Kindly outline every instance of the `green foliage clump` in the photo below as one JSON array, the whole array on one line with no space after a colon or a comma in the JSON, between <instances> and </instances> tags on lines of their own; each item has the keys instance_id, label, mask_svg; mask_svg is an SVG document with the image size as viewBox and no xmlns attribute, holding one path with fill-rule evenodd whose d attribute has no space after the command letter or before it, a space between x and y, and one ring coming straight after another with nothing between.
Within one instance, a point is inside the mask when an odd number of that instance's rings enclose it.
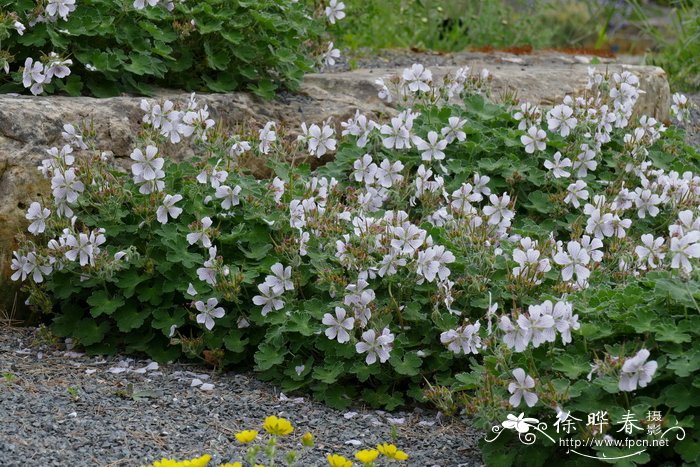
<instances>
[{"instance_id":1,"label":"green foliage clump","mask_svg":"<svg viewBox=\"0 0 700 467\"><path fill-rule=\"evenodd\" d=\"M42 88L49 93L81 94L105 97L122 93L151 94L156 87L222 92L247 89L267 98L282 85L294 89L305 72L314 66L310 54L315 41L323 31L323 22L314 19L304 2L269 0L215 0L162 2L152 7L147 1L143 9L135 9L133 0L79 0L65 17L55 14L50 19L47 12L50 5L46 1L22 0L1 0L0 5L0 70L5 63L11 70L11 74L0 73L0 92L23 92L21 67L27 57L39 60L54 52L62 59L72 61L70 77L54 81ZM21 35L15 30L17 21L24 29Z\"/></svg>"},{"instance_id":2,"label":"green foliage clump","mask_svg":"<svg viewBox=\"0 0 700 467\"><path fill-rule=\"evenodd\" d=\"M700 156L682 142L682 134L651 118L631 115L641 83L630 73L592 74L589 89L578 99L568 98L549 113L532 105L494 104L484 97L489 74L462 69L438 86L429 71L417 64L397 78L384 80L380 92L410 107L383 125L359 114L345 123L342 137L327 123L303 125L299 138L288 137L271 121L258 132L231 135L213 122L195 100L174 105L179 132L196 157L175 163L172 127L160 111L174 103L144 102L145 118L129 173L118 167L81 131L65 131L70 146L52 151L42 167L52 179L53 203L32 204L27 216L33 221L12 262L13 280L24 280L29 303L53 314L53 331L94 353L141 352L162 362L185 356L218 366L252 365L262 378L276 381L285 391L306 390L333 406L346 407L356 399L392 410L410 400L431 401L447 412L464 408L484 429L520 412L551 423L559 409L582 421L573 437L581 439L619 436L616 427L595 431L586 428L587 413L606 410L613 421L630 412L639 420L658 411L661 431L686 429L686 439L671 440L671 448L651 448L628 462L698 462L697 403L692 399L700 384L698 301L700 297ZM532 456L533 464L585 461L552 444L522 445L512 432L484 445L485 456L496 466ZM611 446L585 451L593 457L622 456L627 451ZM273 175L256 179L250 159L264 160ZM308 158L334 152L332 161L313 169ZM530 397L515 397L517 383L526 387Z\"/></svg>"}]
</instances>

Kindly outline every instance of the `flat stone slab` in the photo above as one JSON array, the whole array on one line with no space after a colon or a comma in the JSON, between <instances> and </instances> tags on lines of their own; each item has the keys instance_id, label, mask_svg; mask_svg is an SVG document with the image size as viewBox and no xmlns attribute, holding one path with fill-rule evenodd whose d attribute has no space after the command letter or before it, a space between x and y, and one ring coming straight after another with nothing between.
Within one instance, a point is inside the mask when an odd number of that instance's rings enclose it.
<instances>
[{"instance_id":1,"label":"flat stone slab","mask_svg":"<svg viewBox=\"0 0 700 467\"><path fill-rule=\"evenodd\" d=\"M116 158L127 158L133 149L143 112L139 108L141 97L121 97L102 99L84 97L0 95L0 283L8 282L10 259L16 233L26 228L25 212L31 201L49 193L47 181L42 178L36 168L46 156L45 148L62 146L61 130L64 123L92 122L100 150L111 150ZM337 123L352 116L356 109L377 116L394 113L396 109L388 106L377 97L376 78L397 75L403 67L394 67L311 74L307 76L298 94L285 94L274 100L264 101L248 93L200 94L199 101L208 105L213 117L228 125L243 123L254 130L269 120L275 120L297 132L300 122L320 122L329 118ZM493 77L493 94L496 100L501 93L516 90L520 100L551 106L568 94L579 94L585 90L588 66L592 66L612 72L631 71L639 76L643 93L637 104L637 113L651 115L661 120L667 120L671 92L664 71L657 67L607 63L589 65L590 57L545 57L537 55L524 57L505 54L471 54L439 57L451 65L431 67L436 77L468 64L474 70L488 68ZM5 287L0 292L0 307L10 309L15 299L14 289ZM163 90L157 98L166 98L176 101L185 101L190 94ZM187 157L187 147L176 146L168 149L168 154L177 157Z\"/></svg>"}]
</instances>

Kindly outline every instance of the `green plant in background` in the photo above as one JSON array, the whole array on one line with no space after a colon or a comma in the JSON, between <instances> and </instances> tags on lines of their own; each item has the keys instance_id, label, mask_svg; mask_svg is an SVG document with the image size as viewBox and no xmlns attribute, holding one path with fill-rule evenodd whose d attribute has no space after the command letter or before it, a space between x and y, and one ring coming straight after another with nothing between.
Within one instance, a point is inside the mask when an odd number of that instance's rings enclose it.
<instances>
[{"instance_id":1,"label":"green plant in background","mask_svg":"<svg viewBox=\"0 0 700 467\"><path fill-rule=\"evenodd\" d=\"M374 49L415 47L421 49L445 51L460 51L467 48L529 46L536 48L593 46L598 38L605 35L609 20L615 14L620 14L619 8L612 2L562 0L554 1L524 1L514 2L499 0L486 2L470 0L347 0L348 19L339 27L338 41L341 45L352 48L368 47Z\"/></svg>"},{"instance_id":2,"label":"green plant in background","mask_svg":"<svg viewBox=\"0 0 700 467\"><path fill-rule=\"evenodd\" d=\"M569 97L548 111L526 102L516 107L488 102L488 71L463 68L439 81L418 63L398 76L377 81L381 98L398 102L403 111L386 122L375 122L359 112L336 130L330 122L303 124L296 140L271 121L256 132L230 133L216 124L194 96L183 102L143 100L144 124L126 172L80 128L66 124L64 148L51 148L40 169L51 180L52 198L32 203L26 215L31 222L12 259L13 280L22 281L30 303L53 317L52 330L92 353L142 352L162 362L185 356L218 366L252 365L262 378L278 382L284 391L303 390L336 407L347 407L354 399L391 409L412 400L430 400L451 412L462 406L484 426L504 421L514 411L543 419L565 413L585 421L584 411L607 410L611 417L657 411L663 430L686 429L687 439L637 457L638 463L671 459L698 462L695 393L700 384L698 301L700 297L700 156L682 143L682 134L647 116L632 116L641 83L633 74L592 71L585 96ZM495 465L507 465L522 448L511 436L483 448ZM560 450L539 446L522 455L568 462ZM256 179L248 168L252 159L264 161L273 175ZM196 157L183 163L174 161L175 144L186 145ZM604 438L614 432L581 430L574 436ZM679 119L687 115L687 107L679 98L673 110ZM334 160L311 170L311 161L330 154ZM600 455L617 456L621 450L604 448Z\"/></svg>"},{"instance_id":3,"label":"green plant in background","mask_svg":"<svg viewBox=\"0 0 700 467\"><path fill-rule=\"evenodd\" d=\"M311 70L314 64L311 54L325 28L322 21L312 18L312 12L301 2L270 0L135 1L131 0L55 0L37 2L33 0L0 0L0 92L20 92L29 87L34 94L62 92L72 95L87 94L99 97L112 96L122 93L151 94L156 87L219 92L246 89L269 98L280 87L296 88L304 72Z\"/></svg>"},{"instance_id":4,"label":"green plant in background","mask_svg":"<svg viewBox=\"0 0 700 467\"><path fill-rule=\"evenodd\" d=\"M661 26L652 24L638 0L629 0L642 22L644 31L653 38L657 45L650 53L648 61L652 64L662 67L669 75L672 85L682 90L700 90L700 34L700 4L695 1L682 0L669 2L674 9L670 24Z\"/></svg>"}]
</instances>

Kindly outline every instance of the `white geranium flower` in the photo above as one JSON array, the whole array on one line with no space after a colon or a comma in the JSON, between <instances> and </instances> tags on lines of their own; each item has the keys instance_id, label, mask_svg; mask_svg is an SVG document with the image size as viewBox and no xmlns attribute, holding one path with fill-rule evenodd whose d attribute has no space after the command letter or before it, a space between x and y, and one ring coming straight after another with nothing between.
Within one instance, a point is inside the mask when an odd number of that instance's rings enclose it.
<instances>
[{"instance_id":1,"label":"white geranium flower","mask_svg":"<svg viewBox=\"0 0 700 467\"><path fill-rule=\"evenodd\" d=\"M538 397L535 392L529 391L535 387L535 382L533 378L525 373L525 371L521 368L516 368L512 373L515 379L515 381L508 384L508 391L512 394L508 402L514 407L518 407L520 404L523 397L528 407L532 407L538 402Z\"/></svg>"},{"instance_id":2,"label":"white geranium flower","mask_svg":"<svg viewBox=\"0 0 700 467\"><path fill-rule=\"evenodd\" d=\"M322 128L315 124L313 124L309 127L308 134L308 138L307 140L309 153L319 158L326 154L329 151L335 151L337 141L333 137L335 132L329 125L324 124Z\"/></svg>"},{"instance_id":3,"label":"white geranium flower","mask_svg":"<svg viewBox=\"0 0 700 467\"><path fill-rule=\"evenodd\" d=\"M622 367L619 384L618 386L620 390L630 392L636 390L638 386L642 388L646 386L652 379L657 369L658 365L656 361L647 361L651 353L646 349L641 349L635 356L625 360Z\"/></svg>"},{"instance_id":4,"label":"white geranium flower","mask_svg":"<svg viewBox=\"0 0 700 467\"><path fill-rule=\"evenodd\" d=\"M327 51L322 55L322 60L325 66L332 66L336 64L336 59L339 59L341 55L339 49L335 48L332 41L328 43Z\"/></svg>"},{"instance_id":5,"label":"white geranium flower","mask_svg":"<svg viewBox=\"0 0 700 467\"><path fill-rule=\"evenodd\" d=\"M407 83L408 89L412 92L429 92L430 88L429 83L432 82L432 73L421 64L413 64L411 68L404 69L402 75L403 80Z\"/></svg>"},{"instance_id":6,"label":"white geranium flower","mask_svg":"<svg viewBox=\"0 0 700 467\"><path fill-rule=\"evenodd\" d=\"M556 338L555 331L555 322L553 316L545 313L540 305L531 305L528 309L528 316L521 314L518 318L518 325L523 329L529 331L530 337L533 347L538 348L543 342L554 342Z\"/></svg>"},{"instance_id":7,"label":"white geranium flower","mask_svg":"<svg viewBox=\"0 0 700 467\"><path fill-rule=\"evenodd\" d=\"M482 348L481 339L478 334L480 327L480 323L477 321L476 323L467 325L456 329L452 329L445 332L441 333L440 338L441 343L447 346L448 350L456 354L463 353L466 355L471 353L478 354L478 350Z\"/></svg>"},{"instance_id":8,"label":"white geranium flower","mask_svg":"<svg viewBox=\"0 0 700 467\"><path fill-rule=\"evenodd\" d=\"M273 290L275 292L281 294L285 291L293 290L294 286L291 277L292 271L290 266L285 267L280 263L275 263L271 268L273 275L268 275L266 278L265 283L269 285Z\"/></svg>"},{"instance_id":9,"label":"white geranium flower","mask_svg":"<svg viewBox=\"0 0 700 467\"><path fill-rule=\"evenodd\" d=\"M390 124L385 124L380 127L380 134L387 136L382 139L382 143L385 148L390 149L406 149L410 148L410 131L405 125L404 121L398 117L391 118Z\"/></svg>"},{"instance_id":10,"label":"white geranium flower","mask_svg":"<svg viewBox=\"0 0 700 467\"><path fill-rule=\"evenodd\" d=\"M203 324L207 330L211 331L215 325L214 318L222 318L225 314L223 307L217 307L218 303L217 299L212 297L207 300L206 304L202 301L195 302L195 307L200 313L195 317L198 324Z\"/></svg>"},{"instance_id":11,"label":"white geranium flower","mask_svg":"<svg viewBox=\"0 0 700 467\"><path fill-rule=\"evenodd\" d=\"M22 83L25 88L30 88L30 92L34 95L40 95L43 91L43 85L46 81L46 77L44 73L44 65L38 61L35 62L31 57L27 57L25 61L23 72L23 79Z\"/></svg>"},{"instance_id":12,"label":"white geranium flower","mask_svg":"<svg viewBox=\"0 0 700 467\"><path fill-rule=\"evenodd\" d=\"M514 325L508 316L501 316L498 326L499 329L504 332L503 340L507 347L515 350L515 352L523 352L527 347L530 341L531 335L530 330L526 328L522 328L517 321Z\"/></svg>"},{"instance_id":13,"label":"white geranium flower","mask_svg":"<svg viewBox=\"0 0 700 467\"><path fill-rule=\"evenodd\" d=\"M334 0L330 0L328 5L325 9L325 14L328 20L331 24L335 24L336 21L343 19L346 15L344 11L345 5L342 1Z\"/></svg>"},{"instance_id":14,"label":"white geranium flower","mask_svg":"<svg viewBox=\"0 0 700 467\"><path fill-rule=\"evenodd\" d=\"M573 115L573 109L567 105L562 104L556 106L548 112L547 117L548 127L550 131L556 131L563 137L567 137L577 124L577 120Z\"/></svg>"},{"instance_id":15,"label":"white geranium flower","mask_svg":"<svg viewBox=\"0 0 700 467\"><path fill-rule=\"evenodd\" d=\"M362 341L356 344L356 350L358 354L367 353L366 362L369 365L373 364L379 359L380 363L386 362L390 357L390 352L392 348L394 339L394 335L390 332L388 328L384 328L382 334L378 336L374 330L368 330L362 333Z\"/></svg>"},{"instance_id":16,"label":"white geranium flower","mask_svg":"<svg viewBox=\"0 0 700 467\"><path fill-rule=\"evenodd\" d=\"M395 184L401 183L405 177L401 173L405 166L400 161L396 161L392 164L388 159L384 159L378 168L377 168L375 176L380 185L386 188L390 188Z\"/></svg>"},{"instance_id":17,"label":"white geranium flower","mask_svg":"<svg viewBox=\"0 0 700 467\"><path fill-rule=\"evenodd\" d=\"M526 134L521 136L521 143L525 146L525 150L527 154L532 154L536 151L544 151L546 148L546 134L544 130L540 129L535 126L533 126L528 129Z\"/></svg>"},{"instance_id":18,"label":"white geranium flower","mask_svg":"<svg viewBox=\"0 0 700 467\"><path fill-rule=\"evenodd\" d=\"M258 290L260 291L260 295L256 295L253 299L253 304L264 307L261 312L264 317L265 316L274 309L276 311L281 310L284 306L284 302L280 299L281 293L275 292L269 283L266 282L258 285Z\"/></svg>"},{"instance_id":19,"label":"white geranium flower","mask_svg":"<svg viewBox=\"0 0 700 467\"><path fill-rule=\"evenodd\" d=\"M427 136L427 141L419 137L415 137L413 141L417 149L424 152L421 153L421 157L423 161L442 160L445 158L444 150L447 146L447 141L443 139L439 140L438 132L430 131Z\"/></svg>"},{"instance_id":20,"label":"white geranium flower","mask_svg":"<svg viewBox=\"0 0 700 467\"><path fill-rule=\"evenodd\" d=\"M222 199L221 206L223 209L230 210L233 206L237 206L240 202L239 194L242 190L240 186L235 186L234 188L224 185L220 185L216 190L215 194L216 198Z\"/></svg>"},{"instance_id":21,"label":"white geranium flower","mask_svg":"<svg viewBox=\"0 0 700 467\"><path fill-rule=\"evenodd\" d=\"M355 319L352 317L347 317L347 313L345 309L341 307L335 307L335 317L329 313L325 314L322 320L323 325L330 326L326 329L325 334L331 340L336 339L340 343L348 342L350 338L348 331L352 331Z\"/></svg>"},{"instance_id":22,"label":"white geranium flower","mask_svg":"<svg viewBox=\"0 0 700 467\"><path fill-rule=\"evenodd\" d=\"M670 254L672 255L671 262L671 268L677 269L680 268L687 272L691 272L693 268L689 260L692 258L700 258L700 231L692 231L680 238L676 237L672 237L669 249Z\"/></svg>"},{"instance_id":23,"label":"white geranium flower","mask_svg":"<svg viewBox=\"0 0 700 467\"><path fill-rule=\"evenodd\" d=\"M564 169L572 167L572 163L569 158L565 158L561 160L562 155L558 150L553 156L553 161L547 160L544 163L545 168L551 171L553 176L556 178L567 178L572 174Z\"/></svg>"},{"instance_id":24,"label":"white geranium flower","mask_svg":"<svg viewBox=\"0 0 700 467\"><path fill-rule=\"evenodd\" d=\"M663 246L665 241L663 237L654 238L653 234L645 234L641 236L642 245L635 247L635 252L640 261L646 262L647 266L653 269L657 268L661 263L665 257L665 253L663 251Z\"/></svg>"},{"instance_id":25,"label":"white geranium flower","mask_svg":"<svg viewBox=\"0 0 700 467\"><path fill-rule=\"evenodd\" d=\"M586 191L587 185L585 181L578 180L574 183L570 184L567 188L567 195L564 200L565 203L571 204L576 208L580 207L580 200L585 200L589 198L589 193L587 189Z\"/></svg>"},{"instance_id":26,"label":"white geranium flower","mask_svg":"<svg viewBox=\"0 0 700 467\"><path fill-rule=\"evenodd\" d=\"M139 149L137 148L131 153L130 158L136 162L131 167L132 173L141 180L148 181L155 180L157 172L163 168L165 160L161 157L156 157L158 152L158 148L151 145L147 145L145 154Z\"/></svg>"},{"instance_id":27,"label":"white geranium flower","mask_svg":"<svg viewBox=\"0 0 700 467\"><path fill-rule=\"evenodd\" d=\"M504 221L510 221L515 215L513 211L509 209L511 200L509 195L506 192L500 197L494 194L490 195L489 200L492 204L484 207L483 210L484 214L489 217L488 223L492 225L496 225Z\"/></svg>"},{"instance_id":28,"label":"white geranium flower","mask_svg":"<svg viewBox=\"0 0 700 467\"><path fill-rule=\"evenodd\" d=\"M35 235L37 235L44 232L46 227L46 221L49 217L51 213L50 209L44 208L42 209L41 205L37 202L32 202L25 216L26 219L32 221L28 228L29 232Z\"/></svg>"},{"instance_id":29,"label":"white geranium flower","mask_svg":"<svg viewBox=\"0 0 700 467\"><path fill-rule=\"evenodd\" d=\"M441 133L445 140L449 144L456 140L461 142L466 140L466 133L461 129L466 125L467 121L459 118L460 117L448 117L448 126L441 129Z\"/></svg>"},{"instance_id":30,"label":"white geranium flower","mask_svg":"<svg viewBox=\"0 0 700 467\"><path fill-rule=\"evenodd\" d=\"M662 201L659 195L651 192L651 190L638 187L635 192L634 204L638 211L638 217L644 219L648 213L651 217L655 217L661 210L656 206L662 203Z\"/></svg>"},{"instance_id":31,"label":"white geranium flower","mask_svg":"<svg viewBox=\"0 0 700 467\"><path fill-rule=\"evenodd\" d=\"M271 144L277 140L277 136L275 130L275 122L267 122L264 127L264 128L259 131L259 150L264 154L268 154L271 148Z\"/></svg>"},{"instance_id":32,"label":"white geranium flower","mask_svg":"<svg viewBox=\"0 0 700 467\"><path fill-rule=\"evenodd\" d=\"M160 205L156 212L156 220L162 224L166 224L168 220L168 216L175 219L182 213L183 209L175 206L175 204L182 200L183 196L179 194L173 195L166 194L164 198L161 207Z\"/></svg>"},{"instance_id":33,"label":"white geranium flower","mask_svg":"<svg viewBox=\"0 0 700 467\"><path fill-rule=\"evenodd\" d=\"M187 234L186 239L190 245L200 242L203 247L208 248L212 247L211 240L208 235L210 227L214 224L211 218L207 216L207 217L202 218L199 224L199 230Z\"/></svg>"},{"instance_id":34,"label":"white geranium flower","mask_svg":"<svg viewBox=\"0 0 700 467\"><path fill-rule=\"evenodd\" d=\"M67 20L68 15L75 10L76 6L75 7L76 0L48 0L48 4L45 9L46 15L50 18L54 19L58 16L62 18L63 20Z\"/></svg>"},{"instance_id":35,"label":"white geranium flower","mask_svg":"<svg viewBox=\"0 0 700 467\"><path fill-rule=\"evenodd\" d=\"M560 249L553 259L556 264L563 266L562 273L562 279L569 282L575 273L578 281L584 281L590 276L590 272L586 266L590 261L590 256L584 247L577 241L570 241L567 245L567 251Z\"/></svg>"}]
</instances>

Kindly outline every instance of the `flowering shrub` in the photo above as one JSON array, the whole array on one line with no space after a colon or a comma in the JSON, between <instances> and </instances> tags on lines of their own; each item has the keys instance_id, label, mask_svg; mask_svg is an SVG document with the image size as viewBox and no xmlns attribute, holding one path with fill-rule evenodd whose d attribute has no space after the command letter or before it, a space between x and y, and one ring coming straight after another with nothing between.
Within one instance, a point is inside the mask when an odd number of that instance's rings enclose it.
<instances>
[{"instance_id":1,"label":"flowering shrub","mask_svg":"<svg viewBox=\"0 0 700 467\"><path fill-rule=\"evenodd\" d=\"M567 414L616 402L620 410L662 410L664 425L693 424L692 387L698 385L697 309L700 238L698 154L684 145L678 133L652 118L632 116L640 81L630 73L601 74L592 68L586 95L568 97L548 111L527 103L494 105L487 100L489 74L464 68L440 80L418 63L397 77L377 80L381 98L400 102L405 109L387 122L376 122L359 112L337 128L330 122L303 124L296 140L271 121L258 131L230 134L215 124L194 97L187 103L143 101L144 127L127 172L95 147L88 130L65 124L65 147L50 149L40 169L52 182L53 200L32 204L26 216L32 223L12 261L13 279L25 281L29 303L55 313L54 332L77 339L89 352L141 351L162 362L184 354L219 366L251 360L262 377L277 380L285 390L307 389L334 406L346 406L359 395L370 404L394 408L410 397L423 400L423 385L428 380L427 396L445 410L454 410L457 391L469 412L484 421L502 420L510 409ZM258 180L246 169L251 158L264 158L273 175ZM189 144L197 157L177 164L169 156L173 144ZM686 440L674 446L690 462L698 454ZM678 119L686 116L687 102L677 96L674 111ZM332 153L333 161L312 170L308 162ZM504 463L518 451L497 449ZM538 448L538 455L553 455L551 450Z\"/></svg>"},{"instance_id":2,"label":"flowering shrub","mask_svg":"<svg viewBox=\"0 0 700 467\"><path fill-rule=\"evenodd\" d=\"M288 436L295 430L289 420L269 415L264 421L262 426L268 437L267 442L263 445L254 444L260 439L258 430L246 430L235 433L235 438L240 444L249 446L243 460L219 465L218 467L258 467L266 464L260 464L261 460L270 466L278 465L277 462L281 460L286 466L298 466L299 453L293 450L288 450L282 459L278 459L279 453L278 438ZM387 443L381 443L374 449L359 450L355 454L355 458L362 467L378 467L382 465L388 465L380 461L385 460L389 463L406 461L410 456L393 444ZM146 467L206 467L211 459L211 455L204 455L195 459L180 461L165 458L154 462ZM328 454L325 459L330 467L351 467L355 464L350 460L338 454ZM307 432L299 438L302 447L314 447L314 438L312 434Z\"/></svg>"},{"instance_id":3,"label":"flowering shrub","mask_svg":"<svg viewBox=\"0 0 700 467\"><path fill-rule=\"evenodd\" d=\"M247 88L262 96L269 96L281 85L295 88L304 73L313 67L312 53L317 48L326 20L333 23L344 15L342 8L324 15L319 9L321 20L316 20L304 2L269 0L204 0L200 1L168 0L43 0L0 1L0 92L20 92L26 88L33 94L61 92L73 95L89 94L101 97L124 93L151 94L155 86L221 92Z\"/></svg>"}]
</instances>

